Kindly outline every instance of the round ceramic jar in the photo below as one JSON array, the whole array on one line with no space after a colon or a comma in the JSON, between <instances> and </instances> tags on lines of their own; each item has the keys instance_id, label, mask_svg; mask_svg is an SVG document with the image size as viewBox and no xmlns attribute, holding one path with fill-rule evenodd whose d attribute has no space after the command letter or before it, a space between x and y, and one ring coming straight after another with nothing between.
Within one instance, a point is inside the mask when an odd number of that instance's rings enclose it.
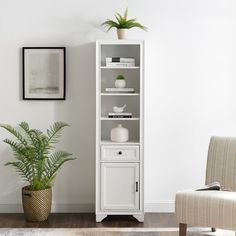
<instances>
[{"instance_id":1,"label":"round ceramic jar","mask_svg":"<svg viewBox=\"0 0 236 236\"><path fill-rule=\"evenodd\" d=\"M117 127L111 129L111 140L114 142L124 142L128 141L129 137L129 132L127 128L125 128L120 124L118 124Z\"/></svg>"}]
</instances>

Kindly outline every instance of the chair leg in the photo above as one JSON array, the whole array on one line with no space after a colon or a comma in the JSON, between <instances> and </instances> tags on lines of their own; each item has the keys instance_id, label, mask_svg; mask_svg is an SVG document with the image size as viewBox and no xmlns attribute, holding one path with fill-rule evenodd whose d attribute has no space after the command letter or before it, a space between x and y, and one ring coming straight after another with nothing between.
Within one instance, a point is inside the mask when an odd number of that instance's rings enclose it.
<instances>
[{"instance_id":1,"label":"chair leg","mask_svg":"<svg viewBox=\"0 0 236 236\"><path fill-rule=\"evenodd\" d=\"M179 236L186 236L187 230L187 224L180 223L179 226Z\"/></svg>"},{"instance_id":2,"label":"chair leg","mask_svg":"<svg viewBox=\"0 0 236 236\"><path fill-rule=\"evenodd\" d=\"M216 232L216 228L211 228L212 233L213 232Z\"/></svg>"}]
</instances>

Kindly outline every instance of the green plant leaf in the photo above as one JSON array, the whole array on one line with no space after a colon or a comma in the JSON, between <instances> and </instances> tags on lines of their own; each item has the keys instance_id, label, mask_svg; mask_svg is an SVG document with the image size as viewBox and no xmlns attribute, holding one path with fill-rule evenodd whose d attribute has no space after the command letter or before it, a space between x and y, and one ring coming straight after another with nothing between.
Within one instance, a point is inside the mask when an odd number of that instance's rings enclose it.
<instances>
[{"instance_id":1,"label":"green plant leaf","mask_svg":"<svg viewBox=\"0 0 236 236\"><path fill-rule=\"evenodd\" d=\"M29 132L29 126L27 122L24 121L19 124L19 125L25 132Z\"/></svg>"},{"instance_id":2,"label":"green plant leaf","mask_svg":"<svg viewBox=\"0 0 236 236\"><path fill-rule=\"evenodd\" d=\"M132 23L128 23L130 29L131 28L136 27L141 29L145 31L147 31L147 27L144 26L137 22L130 22Z\"/></svg>"},{"instance_id":3,"label":"green plant leaf","mask_svg":"<svg viewBox=\"0 0 236 236\"><path fill-rule=\"evenodd\" d=\"M49 139L48 141L52 143L56 143L60 140L58 140L61 135L61 131L62 131L64 127L69 126L67 123L61 122L55 122L48 130L47 128L48 139Z\"/></svg>"},{"instance_id":4,"label":"green plant leaf","mask_svg":"<svg viewBox=\"0 0 236 236\"><path fill-rule=\"evenodd\" d=\"M55 177L57 172L62 165L66 162L71 160L75 160L75 158L70 157L72 154L62 151L58 151L54 153L47 159L47 169L46 167L48 174L48 185Z\"/></svg>"},{"instance_id":5,"label":"green plant leaf","mask_svg":"<svg viewBox=\"0 0 236 236\"><path fill-rule=\"evenodd\" d=\"M117 75L116 80L124 80L126 78L122 75Z\"/></svg>"},{"instance_id":6,"label":"green plant leaf","mask_svg":"<svg viewBox=\"0 0 236 236\"><path fill-rule=\"evenodd\" d=\"M3 142L11 146L11 148L20 153L22 153L24 151L24 147L26 146L22 145L22 143L18 143L15 141L11 140L7 138L8 139L4 139Z\"/></svg>"},{"instance_id":7,"label":"green plant leaf","mask_svg":"<svg viewBox=\"0 0 236 236\"><path fill-rule=\"evenodd\" d=\"M108 31L112 28L114 27L115 28L119 27L118 26L118 24L114 21L108 19L108 20L102 23L101 25L109 28L106 30Z\"/></svg>"},{"instance_id":8,"label":"green plant leaf","mask_svg":"<svg viewBox=\"0 0 236 236\"><path fill-rule=\"evenodd\" d=\"M127 20L128 12L128 8L127 6L124 14L124 19Z\"/></svg>"},{"instance_id":9,"label":"green plant leaf","mask_svg":"<svg viewBox=\"0 0 236 236\"><path fill-rule=\"evenodd\" d=\"M6 124L0 124L0 127L4 128L6 130L16 137L23 145L27 145L27 142L20 133L21 132L19 132L14 128L10 125Z\"/></svg>"},{"instance_id":10,"label":"green plant leaf","mask_svg":"<svg viewBox=\"0 0 236 236\"><path fill-rule=\"evenodd\" d=\"M27 166L25 166L22 162L18 161L19 162L9 162L4 165L8 166L10 166L8 165L15 167L17 173L19 173L23 180L29 181L31 184L31 175L30 171L29 171Z\"/></svg>"}]
</instances>

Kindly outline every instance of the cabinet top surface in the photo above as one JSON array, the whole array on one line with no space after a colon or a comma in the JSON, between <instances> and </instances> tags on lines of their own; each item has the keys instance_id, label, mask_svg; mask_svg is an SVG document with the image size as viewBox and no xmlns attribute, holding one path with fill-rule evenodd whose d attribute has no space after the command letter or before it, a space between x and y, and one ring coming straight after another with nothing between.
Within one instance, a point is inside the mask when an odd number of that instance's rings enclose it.
<instances>
[{"instance_id":1,"label":"cabinet top surface","mask_svg":"<svg viewBox=\"0 0 236 236\"><path fill-rule=\"evenodd\" d=\"M107 39L105 40L96 40L96 43L99 44L104 45L109 44L107 45L112 44L117 44L115 45L119 44L121 45L134 44L143 44L144 42L144 40L127 40L129 39L124 40L120 40L116 39L116 40L111 39Z\"/></svg>"}]
</instances>

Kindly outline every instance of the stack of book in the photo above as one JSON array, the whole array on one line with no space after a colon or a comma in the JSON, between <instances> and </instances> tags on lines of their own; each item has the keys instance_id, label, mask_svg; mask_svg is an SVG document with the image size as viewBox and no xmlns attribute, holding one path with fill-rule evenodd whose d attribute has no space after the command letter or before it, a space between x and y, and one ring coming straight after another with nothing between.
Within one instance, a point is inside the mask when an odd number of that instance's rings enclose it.
<instances>
[{"instance_id":1,"label":"stack of book","mask_svg":"<svg viewBox=\"0 0 236 236\"><path fill-rule=\"evenodd\" d=\"M106 60L106 66L109 67L134 67L135 65L135 58L125 58L111 57L107 57Z\"/></svg>"},{"instance_id":2,"label":"stack of book","mask_svg":"<svg viewBox=\"0 0 236 236\"><path fill-rule=\"evenodd\" d=\"M132 118L132 113L127 113L121 112L123 113L108 113L108 117L111 118Z\"/></svg>"},{"instance_id":3,"label":"stack of book","mask_svg":"<svg viewBox=\"0 0 236 236\"><path fill-rule=\"evenodd\" d=\"M134 88L106 88L105 90L106 92L117 93L134 93Z\"/></svg>"}]
</instances>

